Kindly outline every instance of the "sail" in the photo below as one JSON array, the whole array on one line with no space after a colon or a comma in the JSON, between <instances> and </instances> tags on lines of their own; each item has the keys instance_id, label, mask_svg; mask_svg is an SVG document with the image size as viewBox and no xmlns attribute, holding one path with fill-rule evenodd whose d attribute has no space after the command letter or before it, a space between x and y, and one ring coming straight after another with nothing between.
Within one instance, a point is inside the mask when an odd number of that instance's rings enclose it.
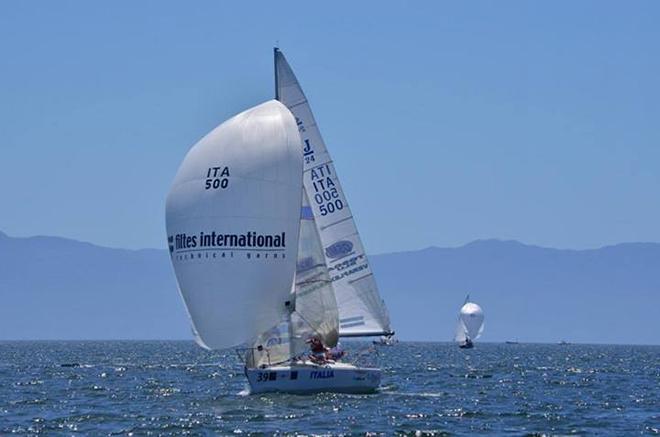
<instances>
[{"instance_id":1,"label":"sail","mask_svg":"<svg viewBox=\"0 0 660 437\"><path fill-rule=\"evenodd\" d=\"M333 347L337 344L339 327L338 311L332 282L331 282L326 264L320 239L306 192L303 189L303 202L301 210L300 236L295 285L295 312L292 316L292 327L293 333L299 344L295 349L307 349L305 341L314 335L319 336L326 346Z\"/></svg>"},{"instance_id":2,"label":"sail","mask_svg":"<svg viewBox=\"0 0 660 437\"><path fill-rule=\"evenodd\" d=\"M274 100L250 109L224 122L191 148L176 174L166 203L166 224L170 254L178 285L192 323L196 339L201 346L214 349L243 344L267 332L287 318L290 311L297 252L300 220L302 158L300 140L294 117L284 105Z\"/></svg>"},{"instance_id":3,"label":"sail","mask_svg":"<svg viewBox=\"0 0 660 437\"><path fill-rule=\"evenodd\" d=\"M483 331L484 315L480 306L475 303L467 302L461 309L459 315L459 329L462 330L464 336L472 340L478 339Z\"/></svg>"},{"instance_id":4,"label":"sail","mask_svg":"<svg viewBox=\"0 0 660 437\"><path fill-rule=\"evenodd\" d=\"M245 366L248 368L254 368L269 365L275 365L283 363L287 361L292 357L300 353L296 351L296 342L292 342L291 327L291 316L288 312L278 323L255 338L249 345L251 346L245 355Z\"/></svg>"},{"instance_id":5,"label":"sail","mask_svg":"<svg viewBox=\"0 0 660 437\"><path fill-rule=\"evenodd\" d=\"M467 338L466 333L466 329L464 324L460 318L460 315L459 318L457 322L455 336L454 335L454 340L459 343L463 343L465 342Z\"/></svg>"},{"instance_id":6,"label":"sail","mask_svg":"<svg viewBox=\"0 0 660 437\"><path fill-rule=\"evenodd\" d=\"M312 336L319 336L325 346L334 347L338 340L338 313L332 283L329 277L320 240L305 190L303 188L302 205L300 211L300 229L293 299L295 310L275 326L262 334L253 343L253 351L249 356L248 367L279 364L302 354L310 348L307 342Z\"/></svg>"},{"instance_id":7,"label":"sail","mask_svg":"<svg viewBox=\"0 0 660 437\"><path fill-rule=\"evenodd\" d=\"M383 335L391 333L389 316L385 305L380 296L351 212L337 176L332 160L324 143L308 102L292 70L281 52L275 48L276 98L287 106L294 115L302 139L304 166L303 183L308 195L315 221L324 250L324 256L333 285L339 313L339 336Z\"/></svg>"}]
</instances>

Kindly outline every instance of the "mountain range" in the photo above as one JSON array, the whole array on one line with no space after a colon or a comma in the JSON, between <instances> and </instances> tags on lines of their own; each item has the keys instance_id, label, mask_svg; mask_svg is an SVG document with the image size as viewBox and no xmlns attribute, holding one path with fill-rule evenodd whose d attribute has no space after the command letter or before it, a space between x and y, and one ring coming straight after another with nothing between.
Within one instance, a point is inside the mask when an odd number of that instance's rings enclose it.
<instances>
[{"instance_id":1,"label":"mountain range","mask_svg":"<svg viewBox=\"0 0 660 437\"><path fill-rule=\"evenodd\" d=\"M563 250L526 245L515 241L479 240L457 248L430 247L422 250L373 255L370 259L381 293L389 308L393 327L401 340L448 341L452 337L458 311L467 293L483 307L486 319L483 341L558 342L659 344L660 320L656 312L660 304L660 243L627 243L590 250ZM14 238L0 232L0 340L40 339L192 339L186 313L177 289L167 250L151 249L137 250L115 249L58 237Z\"/></svg>"}]
</instances>

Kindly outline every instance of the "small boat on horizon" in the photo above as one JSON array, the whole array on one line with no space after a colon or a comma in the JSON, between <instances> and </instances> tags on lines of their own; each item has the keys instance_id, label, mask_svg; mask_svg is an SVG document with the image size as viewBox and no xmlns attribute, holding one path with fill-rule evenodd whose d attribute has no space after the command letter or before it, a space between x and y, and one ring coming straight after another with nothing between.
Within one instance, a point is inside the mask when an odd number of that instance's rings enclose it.
<instances>
[{"instance_id":1,"label":"small boat on horizon","mask_svg":"<svg viewBox=\"0 0 660 437\"><path fill-rule=\"evenodd\" d=\"M477 304L470 301L470 297L468 293L459 313L454 340L459 344L459 348L466 349L470 349L474 347L474 341L480 337L484 328L484 316L482 308Z\"/></svg>"}]
</instances>

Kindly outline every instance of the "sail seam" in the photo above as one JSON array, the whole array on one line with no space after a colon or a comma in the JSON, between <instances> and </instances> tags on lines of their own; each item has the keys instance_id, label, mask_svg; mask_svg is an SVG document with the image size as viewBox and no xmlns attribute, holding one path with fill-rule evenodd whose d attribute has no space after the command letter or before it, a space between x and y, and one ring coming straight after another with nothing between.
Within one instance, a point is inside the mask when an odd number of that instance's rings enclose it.
<instances>
[{"instance_id":1,"label":"sail seam","mask_svg":"<svg viewBox=\"0 0 660 437\"><path fill-rule=\"evenodd\" d=\"M304 170L305 173L311 171L311 170L323 167L325 165L333 163L333 161L334 160L330 159L329 160L308 168L309 169Z\"/></svg>"},{"instance_id":2,"label":"sail seam","mask_svg":"<svg viewBox=\"0 0 660 437\"><path fill-rule=\"evenodd\" d=\"M369 274L363 276L349 281L350 285L351 284L355 282L359 281L365 278L373 275L373 273L369 273Z\"/></svg>"},{"instance_id":3,"label":"sail seam","mask_svg":"<svg viewBox=\"0 0 660 437\"><path fill-rule=\"evenodd\" d=\"M322 230L328 229L328 228L338 224L344 222L353 218L352 214L351 216L345 218L332 223L321 227L321 231Z\"/></svg>"},{"instance_id":4,"label":"sail seam","mask_svg":"<svg viewBox=\"0 0 660 437\"><path fill-rule=\"evenodd\" d=\"M288 106L290 110L298 106L308 103L306 98L304 100L294 104L288 105Z\"/></svg>"}]
</instances>

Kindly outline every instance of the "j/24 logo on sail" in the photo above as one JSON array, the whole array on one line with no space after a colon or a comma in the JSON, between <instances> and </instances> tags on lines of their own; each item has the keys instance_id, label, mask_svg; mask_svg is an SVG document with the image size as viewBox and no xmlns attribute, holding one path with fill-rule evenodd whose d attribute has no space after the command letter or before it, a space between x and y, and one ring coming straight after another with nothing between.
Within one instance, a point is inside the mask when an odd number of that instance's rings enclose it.
<instances>
[{"instance_id":1,"label":"j/24 logo on sail","mask_svg":"<svg viewBox=\"0 0 660 437\"><path fill-rule=\"evenodd\" d=\"M310 143L309 139L304 139L303 155L305 160L305 164L308 164L315 161L314 155L314 151L311 144Z\"/></svg>"},{"instance_id":2,"label":"j/24 logo on sail","mask_svg":"<svg viewBox=\"0 0 660 437\"><path fill-rule=\"evenodd\" d=\"M209 167L207 171L205 182L205 190L214 189L226 189L229 184L229 180L230 172L229 167L225 166L218 166L214 167Z\"/></svg>"}]
</instances>

